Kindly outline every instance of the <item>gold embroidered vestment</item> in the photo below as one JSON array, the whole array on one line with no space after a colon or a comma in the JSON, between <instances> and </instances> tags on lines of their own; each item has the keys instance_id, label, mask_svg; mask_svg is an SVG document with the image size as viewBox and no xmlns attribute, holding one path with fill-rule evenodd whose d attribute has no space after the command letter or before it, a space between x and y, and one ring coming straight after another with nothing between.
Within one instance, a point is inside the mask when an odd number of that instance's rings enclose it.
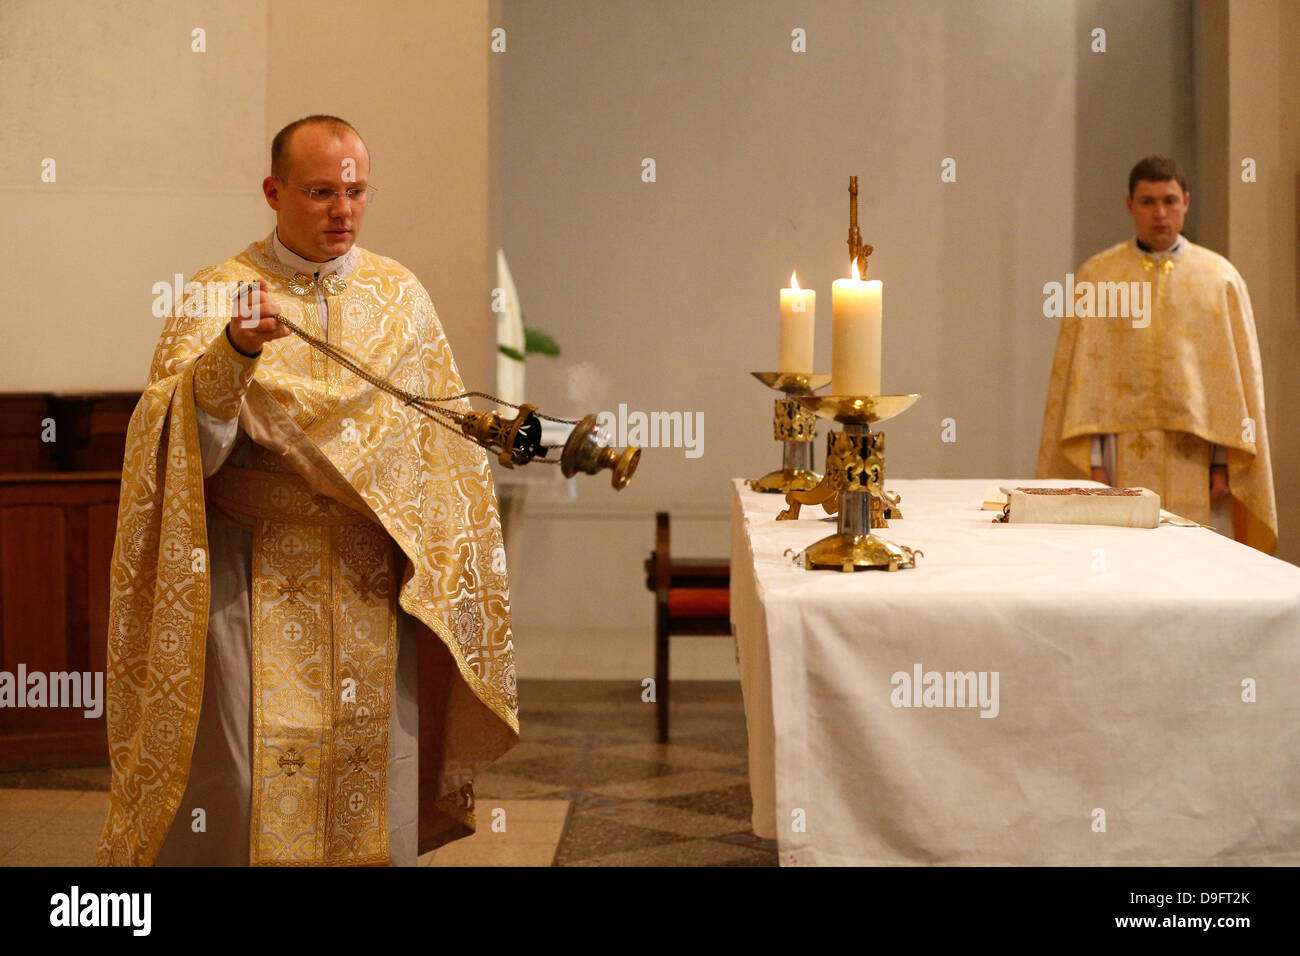
<instances>
[{"instance_id":1,"label":"gold embroidered vestment","mask_svg":"<svg viewBox=\"0 0 1300 956\"><path fill-rule=\"evenodd\" d=\"M1277 523L1258 342L1246 284L1226 258L1188 241L1182 251L1159 261L1143 253L1131 239L1094 256L1078 270L1074 284L1150 283L1150 323L1137 316L1067 317L1062 320L1048 393L1037 472L1043 478L1089 476L1091 435L1117 435L1117 484L1147 487L1160 494L1162 507L1202 524L1210 523L1209 480L1212 444L1226 448L1229 485L1236 507L1236 537L1269 554L1276 548Z\"/></svg>"},{"instance_id":2,"label":"gold embroidered vestment","mask_svg":"<svg viewBox=\"0 0 1300 956\"><path fill-rule=\"evenodd\" d=\"M255 521L252 563L254 774L250 861L255 864L387 864L386 783L397 615L410 614L433 634L420 653L420 852L474 831L472 778L518 739L517 698L504 549L486 453L326 359L295 336L275 340L254 360L237 353L223 333L229 311L203 309L201 292L167 320L145 391L129 426L110 588L107 705L112 782L109 813L96 854L99 865L149 865L160 850L185 789L202 696L210 590L204 507L217 506ZM344 283L319 284L329 309L327 331L319 326L315 287L294 290L295 276L274 257L268 237L229 261L193 276L202 285L264 279L288 319L359 357L369 367L407 390L438 397L465 390L433 306L420 282L394 261L354 247L355 265ZM225 465L205 483L195 407L220 420L239 416L239 428L255 442L254 468Z\"/></svg>"}]
</instances>

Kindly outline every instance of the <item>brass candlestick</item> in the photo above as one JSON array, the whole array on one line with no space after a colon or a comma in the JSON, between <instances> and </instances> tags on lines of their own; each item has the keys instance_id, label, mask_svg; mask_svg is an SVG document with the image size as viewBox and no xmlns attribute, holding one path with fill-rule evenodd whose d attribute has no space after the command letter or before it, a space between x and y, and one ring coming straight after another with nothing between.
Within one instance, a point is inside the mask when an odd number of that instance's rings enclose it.
<instances>
[{"instance_id":1,"label":"brass candlestick","mask_svg":"<svg viewBox=\"0 0 1300 956\"><path fill-rule=\"evenodd\" d=\"M787 493L794 490L812 489L822 481L822 476L813 470L813 445L816 435L816 415L800 404L797 398L809 395L829 382L831 376L823 374L778 372L751 372L755 377L768 386L784 393L787 397L775 400L774 411L774 438L783 443L783 464L781 469L769 473L758 479L748 479L747 484L753 490L768 493Z\"/></svg>"},{"instance_id":2,"label":"brass candlestick","mask_svg":"<svg viewBox=\"0 0 1300 956\"><path fill-rule=\"evenodd\" d=\"M825 476L817 488L787 492L787 509L778 514L777 521L798 518L802 504L822 504L828 513L838 513L838 532L816 542L803 551L806 568L853 571L877 568L891 571L913 567L920 552L873 535L870 529L887 527L887 517L897 517L898 496L884 490L884 433L872 433L870 425L899 415L920 398L920 394L860 396L798 396L797 401L817 414L840 422L844 429L829 432Z\"/></svg>"}]
</instances>

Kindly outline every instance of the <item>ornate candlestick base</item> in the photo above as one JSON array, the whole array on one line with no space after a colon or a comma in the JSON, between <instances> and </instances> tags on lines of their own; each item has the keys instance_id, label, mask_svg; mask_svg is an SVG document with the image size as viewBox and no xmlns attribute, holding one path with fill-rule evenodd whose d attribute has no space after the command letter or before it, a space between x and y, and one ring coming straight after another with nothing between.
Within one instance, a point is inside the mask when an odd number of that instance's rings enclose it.
<instances>
[{"instance_id":1,"label":"ornate candlestick base","mask_svg":"<svg viewBox=\"0 0 1300 956\"><path fill-rule=\"evenodd\" d=\"M778 521L797 518L802 504L822 504L828 513L838 513L838 532L814 543L802 552L806 568L853 571L877 568L892 571L915 566L915 556L923 553L872 535L871 528L886 527L886 512L897 508L898 495L884 491L884 434L871 432L870 424L891 418L912 406L919 394L880 396L800 396L799 402L820 415L840 421L844 429L829 433L825 479L816 489L787 492L788 508L778 515Z\"/></svg>"},{"instance_id":2,"label":"ornate candlestick base","mask_svg":"<svg viewBox=\"0 0 1300 956\"><path fill-rule=\"evenodd\" d=\"M766 493L787 493L793 490L802 490L814 488L823 477L810 469L799 467L786 467L780 470L770 472L758 479L747 479L746 483L751 490ZM811 447L808 447L808 458L811 459Z\"/></svg>"},{"instance_id":3,"label":"ornate candlestick base","mask_svg":"<svg viewBox=\"0 0 1300 956\"><path fill-rule=\"evenodd\" d=\"M815 569L849 571L864 570L875 568L892 571L915 566L915 557L924 553L870 534L860 535L838 533L819 540L804 550L806 567Z\"/></svg>"},{"instance_id":4,"label":"ornate candlestick base","mask_svg":"<svg viewBox=\"0 0 1300 956\"><path fill-rule=\"evenodd\" d=\"M758 492L785 494L795 490L813 489L824 479L813 470L812 444L816 436L816 415L798 402L798 397L808 395L829 382L830 375L805 373L753 372L752 374L766 385L784 393L787 397L775 400L774 409L774 438L783 443L783 464L781 469L769 473L758 479L747 479L747 485Z\"/></svg>"}]
</instances>

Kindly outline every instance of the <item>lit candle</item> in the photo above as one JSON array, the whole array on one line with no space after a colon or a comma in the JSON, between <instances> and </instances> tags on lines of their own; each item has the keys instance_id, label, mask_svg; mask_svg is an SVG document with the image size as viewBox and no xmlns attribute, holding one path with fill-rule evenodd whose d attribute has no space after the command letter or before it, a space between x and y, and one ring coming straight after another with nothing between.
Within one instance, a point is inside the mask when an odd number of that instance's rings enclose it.
<instances>
[{"instance_id":1,"label":"lit candle","mask_svg":"<svg viewBox=\"0 0 1300 956\"><path fill-rule=\"evenodd\" d=\"M852 278L835 280L833 284L832 375L830 395L878 395L881 389L882 282L878 280L861 281L855 260L852 264Z\"/></svg>"},{"instance_id":2,"label":"lit candle","mask_svg":"<svg viewBox=\"0 0 1300 956\"><path fill-rule=\"evenodd\" d=\"M778 371L783 372L811 374L813 370L814 357L813 353L815 321L815 290L801 290L798 284L796 274L792 273L791 287L780 290L780 327Z\"/></svg>"}]
</instances>

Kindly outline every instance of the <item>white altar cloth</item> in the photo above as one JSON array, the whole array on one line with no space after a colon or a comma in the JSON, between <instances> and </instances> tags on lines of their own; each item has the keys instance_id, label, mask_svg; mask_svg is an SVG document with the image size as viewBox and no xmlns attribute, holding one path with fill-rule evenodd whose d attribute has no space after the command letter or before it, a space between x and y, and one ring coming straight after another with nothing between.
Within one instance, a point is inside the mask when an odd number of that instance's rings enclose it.
<instances>
[{"instance_id":1,"label":"white altar cloth","mask_svg":"<svg viewBox=\"0 0 1300 956\"><path fill-rule=\"evenodd\" d=\"M787 555L836 530L820 507L805 507L799 521L773 521L785 499L733 484L731 603L748 725L755 832L779 843L782 864L1204 865L1300 863L1300 569L1198 527L1133 528L992 523L993 513L978 510L989 485L1092 485L1088 482L978 480L889 480L886 487L901 493L903 516L878 534L924 552L914 569L846 573L796 570ZM915 707L902 694L919 670ZM979 706L980 679L991 705ZM936 694L930 671L944 679Z\"/></svg>"}]
</instances>

